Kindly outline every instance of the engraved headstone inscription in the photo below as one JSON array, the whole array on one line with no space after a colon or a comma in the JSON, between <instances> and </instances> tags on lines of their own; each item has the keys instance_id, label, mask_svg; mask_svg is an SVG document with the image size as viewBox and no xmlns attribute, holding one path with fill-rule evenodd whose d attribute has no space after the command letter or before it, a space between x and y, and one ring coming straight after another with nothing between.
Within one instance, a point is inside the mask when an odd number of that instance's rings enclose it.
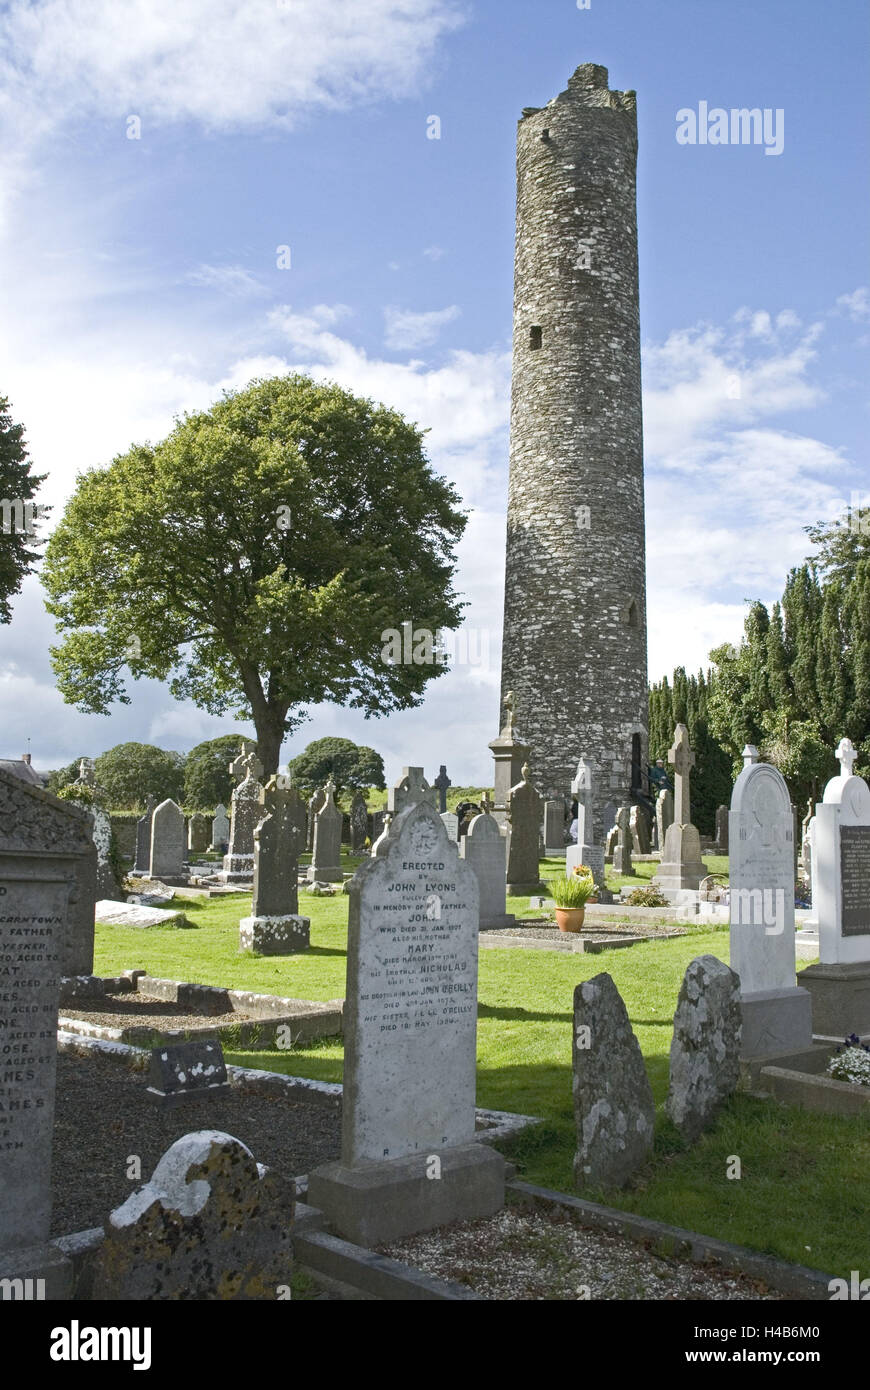
<instances>
[{"instance_id":1,"label":"engraved headstone inscription","mask_svg":"<svg viewBox=\"0 0 870 1390\"><path fill-rule=\"evenodd\" d=\"M503 1201L503 1159L474 1141L479 898L476 874L459 856L434 806L426 798L396 815L373 856L358 868L350 885L342 1157L310 1174L309 1201L326 1212L332 1226L344 1237L368 1245L497 1209ZM426 1168L433 1155L438 1159L440 1181L426 1181Z\"/></svg>"}]
</instances>

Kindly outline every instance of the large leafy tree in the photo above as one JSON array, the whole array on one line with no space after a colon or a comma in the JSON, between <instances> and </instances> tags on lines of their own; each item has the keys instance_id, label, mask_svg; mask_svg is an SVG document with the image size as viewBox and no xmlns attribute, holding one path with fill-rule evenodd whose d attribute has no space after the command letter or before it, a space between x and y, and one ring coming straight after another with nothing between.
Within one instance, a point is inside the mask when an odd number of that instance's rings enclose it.
<instances>
[{"instance_id":1,"label":"large leafy tree","mask_svg":"<svg viewBox=\"0 0 870 1390\"><path fill-rule=\"evenodd\" d=\"M202 742L194 747L187 756L184 772L184 801L187 808L213 811L218 804L229 806L234 782L228 768L240 749L244 735L226 735Z\"/></svg>"},{"instance_id":2,"label":"large leafy tree","mask_svg":"<svg viewBox=\"0 0 870 1390\"><path fill-rule=\"evenodd\" d=\"M462 606L452 588L456 546L466 524L455 489L432 471L424 453L422 432L394 411L297 374L258 382L226 396L209 411L185 416L161 445L136 445L106 468L84 473L47 548L44 581L63 642L51 652L59 688L67 701L86 711L107 713L113 701L129 702L123 672L169 681L175 698L189 698L216 716L234 710L253 722L265 775L276 772L282 739L305 718L305 706L331 700L376 716L420 704L427 682L445 668L437 663L392 662L384 657L384 632L407 623L434 632L459 626Z\"/></svg>"},{"instance_id":3,"label":"large leafy tree","mask_svg":"<svg viewBox=\"0 0 870 1390\"><path fill-rule=\"evenodd\" d=\"M9 623L11 616L11 598L20 591L24 577L31 572L38 553L33 547L35 542L37 514L32 507L32 501L45 476L32 473L22 425L13 423L8 398L0 395L0 503L3 507L0 523L0 623Z\"/></svg>"},{"instance_id":4,"label":"large leafy tree","mask_svg":"<svg viewBox=\"0 0 870 1390\"><path fill-rule=\"evenodd\" d=\"M384 766L382 757L368 746L359 746L350 740L342 738L326 737L313 742L288 766L295 781L308 790L321 785L331 774L338 790L375 787L382 790L385 785Z\"/></svg>"},{"instance_id":5,"label":"large leafy tree","mask_svg":"<svg viewBox=\"0 0 870 1390\"><path fill-rule=\"evenodd\" d=\"M97 757L94 762L95 781L104 791L105 804L112 810L133 810L143 808L149 795L159 802L169 798L180 802L184 780L184 755L139 742L127 742L116 746Z\"/></svg>"}]
</instances>

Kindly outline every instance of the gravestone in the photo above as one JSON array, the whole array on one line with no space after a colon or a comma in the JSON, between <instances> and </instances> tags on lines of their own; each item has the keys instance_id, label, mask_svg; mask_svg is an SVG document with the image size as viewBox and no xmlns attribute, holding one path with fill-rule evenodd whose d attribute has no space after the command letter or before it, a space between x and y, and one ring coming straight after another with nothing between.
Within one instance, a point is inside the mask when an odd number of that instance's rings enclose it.
<instances>
[{"instance_id":1,"label":"gravestone","mask_svg":"<svg viewBox=\"0 0 870 1390\"><path fill-rule=\"evenodd\" d=\"M0 859L8 871L17 874L59 873L71 882L64 938L61 947L61 976L92 974L94 959L94 908L96 897L97 855L92 835L92 825L87 810L69 801L60 799L38 787L0 769Z\"/></svg>"},{"instance_id":2,"label":"gravestone","mask_svg":"<svg viewBox=\"0 0 870 1390\"><path fill-rule=\"evenodd\" d=\"M565 834L565 807L563 799L551 799L544 802L544 852L546 857L561 857L566 853Z\"/></svg>"},{"instance_id":3,"label":"gravestone","mask_svg":"<svg viewBox=\"0 0 870 1390\"><path fill-rule=\"evenodd\" d=\"M452 812L445 811L440 814L449 838L456 844L459 840L459 819L457 815Z\"/></svg>"},{"instance_id":4,"label":"gravestone","mask_svg":"<svg viewBox=\"0 0 870 1390\"><path fill-rule=\"evenodd\" d=\"M716 845L720 854L727 854L729 846L728 826L729 824L729 807L722 805L717 808L716 817Z\"/></svg>"},{"instance_id":5,"label":"gravestone","mask_svg":"<svg viewBox=\"0 0 870 1390\"><path fill-rule=\"evenodd\" d=\"M365 798L360 791L356 791L352 799L349 816L350 838L350 854L355 855L360 855L364 853L366 839L368 835L368 816Z\"/></svg>"},{"instance_id":6,"label":"gravestone","mask_svg":"<svg viewBox=\"0 0 870 1390\"><path fill-rule=\"evenodd\" d=\"M651 851L648 820L645 811L639 805L633 804L630 811L630 831L632 839L632 847L634 852L639 855L648 855Z\"/></svg>"},{"instance_id":7,"label":"gravestone","mask_svg":"<svg viewBox=\"0 0 870 1390\"><path fill-rule=\"evenodd\" d=\"M209 831L208 820L204 813L196 812L191 815L188 825L188 850L193 854L201 854L206 852L209 846Z\"/></svg>"},{"instance_id":8,"label":"gravestone","mask_svg":"<svg viewBox=\"0 0 870 1390\"><path fill-rule=\"evenodd\" d=\"M222 853L228 845L230 825L226 807L220 802L215 809L212 822L211 837L209 848L211 852Z\"/></svg>"},{"instance_id":9,"label":"gravestone","mask_svg":"<svg viewBox=\"0 0 870 1390\"><path fill-rule=\"evenodd\" d=\"M105 790L97 784L93 760L89 758L81 758L78 778L71 784L73 788L83 787L83 800L73 803L84 807L91 821L91 833L97 853L96 882L96 896L101 899L123 900L124 896L112 862L112 837L111 818L98 802L105 797Z\"/></svg>"},{"instance_id":10,"label":"gravestone","mask_svg":"<svg viewBox=\"0 0 870 1390\"><path fill-rule=\"evenodd\" d=\"M633 874L632 857L632 841L630 820L631 814L631 807L626 803L617 811L616 826L617 833L612 861L613 873L621 875L629 875Z\"/></svg>"},{"instance_id":11,"label":"gravestone","mask_svg":"<svg viewBox=\"0 0 870 1390\"><path fill-rule=\"evenodd\" d=\"M347 950L348 974L344 1020L345 1052L341 1158L310 1173L308 1201L325 1212L331 1229L340 1236L367 1247L453 1222L491 1215L504 1201L504 1158L474 1141L479 900L476 874L461 860L431 802L421 801L395 816L380 852L359 866L351 883Z\"/></svg>"},{"instance_id":12,"label":"gravestone","mask_svg":"<svg viewBox=\"0 0 870 1390\"><path fill-rule=\"evenodd\" d=\"M259 820L261 810L260 797L262 789L259 779L263 772L263 766L249 742L243 741L242 750L229 766L230 771L238 780L232 794L230 837L220 876L225 883L248 883L252 880L254 864L254 831Z\"/></svg>"},{"instance_id":13,"label":"gravestone","mask_svg":"<svg viewBox=\"0 0 870 1390\"><path fill-rule=\"evenodd\" d=\"M372 813L372 829L371 840L373 849L375 844L382 835L384 831L386 818L387 814L385 810L377 810Z\"/></svg>"},{"instance_id":14,"label":"gravestone","mask_svg":"<svg viewBox=\"0 0 870 1390\"><path fill-rule=\"evenodd\" d=\"M99 1301L188 1301L265 1300L290 1297L295 1185L273 1169L260 1167L244 1144L224 1132L204 1130L187 1134L174 1142L156 1165L151 1179L110 1215L92 1265L92 1298Z\"/></svg>"},{"instance_id":15,"label":"gravestone","mask_svg":"<svg viewBox=\"0 0 870 1390\"><path fill-rule=\"evenodd\" d=\"M741 1056L748 1059L808 1049L812 1040L811 1002L809 993L795 984L793 824L789 793L782 775L773 766L759 762L757 749L748 745L744 750L744 765L733 790L729 823L730 869L730 964L740 977L742 1018Z\"/></svg>"},{"instance_id":16,"label":"gravestone","mask_svg":"<svg viewBox=\"0 0 870 1390\"><path fill-rule=\"evenodd\" d=\"M841 773L828 782L812 823L811 851L813 912L818 924L820 962L800 972L799 983L811 991L814 1035L840 1042L848 1035L870 1036L870 790L863 778L853 774L856 752L849 739L842 739L837 749Z\"/></svg>"},{"instance_id":17,"label":"gravestone","mask_svg":"<svg viewBox=\"0 0 870 1390\"><path fill-rule=\"evenodd\" d=\"M515 915L506 913L506 840L491 812L494 804L488 797L483 796L484 812L472 818L460 845L460 855L474 871L479 886L479 930L484 930L514 925Z\"/></svg>"},{"instance_id":18,"label":"gravestone","mask_svg":"<svg viewBox=\"0 0 870 1390\"><path fill-rule=\"evenodd\" d=\"M331 776L323 788L324 796L323 803L315 818L315 823L312 860L306 875L310 882L343 882L341 863L341 834L343 821L342 814L333 801L335 786Z\"/></svg>"},{"instance_id":19,"label":"gravestone","mask_svg":"<svg viewBox=\"0 0 870 1390\"><path fill-rule=\"evenodd\" d=\"M633 1032L624 1003L610 975L602 973L576 986L574 993L573 1076L573 1099L577 1138L574 1172L576 1186L624 1186L638 1168L646 1162L653 1146L655 1106L640 1047Z\"/></svg>"},{"instance_id":20,"label":"gravestone","mask_svg":"<svg viewBox=\"0 0 870 1390\"><path fill-rule=\"evenodd\" d=\"M314 791L308 801L307 814L306 845L306 850L310 853L313 848L314 831L316 815L322 808L325 802L325 792L323 787Z\"/></svg>"},{"instance_id":21,"label":"gravestone","mask_svg":"<svg viewBox=\"0 0 870 1390\"><path fill-rule=\"evenodd\" d=\"M423 801L435 806L439 793L425 781L422 767L405 767L399 780L388 792L387 810L393 817L410 806Z\"/></svg>"},{"instance_id":22,"label":"gravestone","mask_svg":"<svg viewBox=\"0 0 870 1390\"><path fill-rule=\"evenodd\" d=\"M51 1209L51 1160L56 1076L56 1041L61 973L73 947L80 947L69 907L86 883L92 922L96 864L88 815L81 809L11 775L0 773L0 1074L0 1279L42 1280L46 1299L67 1298L71 1285L71 1266L49 1242Z\"/></svg>"},{"instance_id":23,"label":"gravestone","mask_svg":"<svg viewBox=\"0 0 870 1390\"><path fill-rule=\"evenodd\" d=\"M172 799L167 799L155 808L152 817L151 854L148 878L169 881L183 877L185 854L185 827L183 811Z\"/></svg>"},{"instance_id":24,"label":"gravestone","mask_svg":"<svg viewBox=\"0 0 870 1390\"><path fill-rule=\"evenodd\" d=\"M268 780L261 792L261 809L263 814L254 832L254 871L251 915L240 920L240 949L263 955L289 955L308 950L310 942L310 918L298 915L298 860L303 848L306 828L306 806L287 775L277 774Z\"/></svg>"},{"instance_id":25,"label":"gravestone","mask_svg":"<svg viewBox=\"0 0 870 1390\"><path fill-rule=\"evenodd\" d=\"M713 955L704 955L691 961L683 978L674 1019L674 1030L670 1052L670 1075L665 1111L686 1140L693 1142L714 1120L723 1103L736 1089L739 1080L741 1027L740 980L734 971Z\"/></svg>"},{"instance_id":26,"label":"gravestone","mask_svg":"<svg viewBox=\"0 0 870 1390\"><path fill-rule=\"evenodd\" d=\"M619 827L615 824L608 832L605 844L605 860L612 862L613 858L619 839Z\"/></svg>"},{"instance_id":27,"label":"gravestone","mask_svg":"<svg viewBox=\"0 0 870 1390\"><path fill-rule=\"evenodd\" d=\"M447 790L453 784L447 774L446 765L440 765L438 777L433 782L433 787L438 791L438 806L439 812L443 814L447 811Z\"/></svg>"},{"instance_id":28,"label":"gravestone","mask_svg":"<svg viewBox=\"0 0 870 1390\"><path fill-rule=\"evenodd\" d=\"M566 876L570 877L577 866L587 866L591 871L600 894L605 891L605 848L595 842L593 768L587 759L581 758L578 763L577 772L571 786L572 793L577 799L577 842L566 850Z\"/></svg>"},{"instance_id":29,"label":"gravestone","mask_svg":"<svg viewBox=\"0 0 870 1390\"><path fill-rule=\"evenodd\" d=\"M494 805L493 814L503 831L508 823L508 802L511 790L522 779L522 769L528 760L531 750L530 746L522 741L515 728L515 698L512 691L507 693L504 702L507 712L507 718L499 736L487 745L492 752L495 764L494 775Z\"/></svg>"},{"instance_id":30,"label":"gravestone","mask_svg":"<svg viewBox=\"0 0 870 1390\"><path fill-rule=\"evenodd\" d=\"M197 1039L179 1043L165 1044L152 1049L146 1094L150 1100L164 1109L173 1108L184 1103L227 1094L231 1089L224 1060L221 1041L214 1039Z\"/></svg>"},{"instance_id":31,"label":"gravestone","mask_svg":"<svg viewBox=\"0 0 870 1390\"><path fill-rule=\"evenodd\" d=\"M540 885L539 864L539 839L541 816L541 798L530 781L530 769L527 763L522 768L522 779L509 793L507 808L510 830L507 851L507 893L514 896L523 896L537 892Z\"/></svg>"},{"instance_id":32,"label":"gravestone","mask_svg":"<svg viewBox=\"0 0 870 1390\"><path fill-rule=\"evenodd\" d=\"M660 869L651 883L670 901L684 900L687 891L696 891L708 871L701 858L700 836L697 829L691 822L690 773L695 763L695 754L690 748L688 730L686 724L678 724L675 729L674 742L668 753L669 760L674 766L674 820L665 833Z\"/></svg>"},{"instance_id":33,"label":"gravestone","mask_svg":"<svg viewBox=\"0 0 870 1390\"><path fill-rule=\"evenodd\" d=\"M663 852L668 827L673 823L673 794L668 787L660 790L656 799L656 819L658 846L659 852Z\"/></svg>"},{"instance_id":34,"label":"gravestone","mask_svg":"<svg viewBox=\"0 0 870 1390\"><path fill-rule=\"evenodd\" d=\"M804 884L809 884L812 878L811 863L811 833L810 828L814 818L815 811L814 798L810 797L807 802L807 811L801 826L801 845L799 859L800 876Z\"/></svg>"},{"instance_id":35,"label":"gravestone","mask_svg":"<svg viewBox=\"0 0 870 1390\"><path fill-rule=\"evenodd\" d=\"M151 837L151 825L152 817L156 804L156 799L150 795L146 801L144 814L136 822L136 847L133 874L137 876L146 876L150 871Z\"/></svg>"}]
</instances>

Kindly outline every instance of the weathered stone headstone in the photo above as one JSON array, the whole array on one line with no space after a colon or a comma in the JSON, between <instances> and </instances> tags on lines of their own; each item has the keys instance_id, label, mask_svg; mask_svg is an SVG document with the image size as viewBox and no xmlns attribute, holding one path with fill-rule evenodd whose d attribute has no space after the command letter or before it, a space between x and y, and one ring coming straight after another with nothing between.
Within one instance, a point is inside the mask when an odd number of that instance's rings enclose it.
<instances>
[{"instance_id":1,"label":"weathered stone headstone","mask_svg":"<svg viewBox=\"0 0 870 1390\"><path fill-rule=\"evenodd\" d=\"M807 800L807 811L801 826L801 842L799 860L800 876L805 885L810 883L812 878L811 863L811 833L810 829L815 815L815 806L812 796Z\"/></svg>"},{"instance_id":2,"label":"weathered stone headstone","mask_svg":"<svg viewBox=\"0 0 870 1390\"><path fill-rule=\"evenodd\" d=\"M733 790L729 825L730 921L731 965L740 978L742 1017L741 1055L748 1059L810 1048L812 1037L811 1003L808 991L795 985L793 826L790 797L783 777L775 767L759 762L757 748L744 748L744 765Z\"/></svg>"},{"instance_id":3,"label":"weathered stone headstone","mask_svg":"<svg viewBox=\"0 0 870 1390\"><path fill-rule=\"evenodd\" d=\"M61 946L61 976L92 974L94 959L94 906L96 898L97 853L93 841L90 817L86 809L55 796L0 769L0 862L13 874L60 874L71 882L64 937Z\"/></svg>"},{"instance_id":4,"label":"weathered stone headstone","mask_svg":"<svg viewBox=\"0 0 870 1390\"><path fill-rule=\"evenodd\" d=\"M226 807L220 802L215 809L212 822L211 837L209 848L211 852L222 853L228 844L230 825Z\"/></svg>"},{"instance_id":5,"label":"weathered stone headstone","mask_svg":"<svg viewBox=\"0 0 870 1390\"><path fill-rule=\"evenodd\" d=\"M323 787L314 791L308 801L307 814L306 851L311 852L313 848L314 831L316 816L325 803L325 792Z\"/></svg>"},{"instance_id":6,"label":"weathered stone headstone","mask_svg":"<svg viewBox=\"0 0 870 1390\"><path fill-rule=\"evenodd\" d=\"M424 801L434 806L439 793L425 781L422 767L405 767L402 772L402 776L396 784L388 790L388 799L387 808L389 813L394 816L410 806Z\"/></svg>"},{"instance_id":7,"label":"weathered stone headstone","mask_svg":"<svg viewBox=\"0 0 870 1390\"><path fill-rule=\"evenodd\" d=\"M250 744L243 741L242 750L229 766L234 777L242 777L233 790L231 801L231 823L228 850L224 858L221 876L226 883L247 883L252 879L254 863L254 831L260 818L260 797L262 789L259 779L263 772L263 766Z\"/></svg>"},{"instance_id":8,"label":"weathered stone headstone","mask_svg":"<svg viewBox=\"0 0 870 1390\"><path fill-rule=\"evenodd\" d=\"M716 817L716 845L720 854L728 854L729 842L728 832L729 820L729 807L722 805L717 808Z\"/></svg>"},{"instance_id":9,"label":"weathered stone headstone","mask_svg":"<svg viewBox=\"0 0 870 1390\"><path fill-rule=\"evenodd\" d=\"M218 1039L198 1039L178 1043L166 1044L152 1049L149 1073L149 1084L146 1090L148 1098L165 1109L188 1102L228 1093L230 1089L221 1043Z\"/></svg>"},{"instance_id":10,"label":"weathered stone headstone","mask_svg":"<svg viewBox=\"0 0 870 1390\"><path fill-rule=\"evenodd\" d=\"M632 841L630 820L631 812L631 807L627 804L618 809L616 821L616 829L617 833L612 862L613 872L620 875L631 875L633 871L632 858Z\"/></svg>"},{"instance_id":11,"label":"weathered stone headstone","mask_svg":"<svg viewBox=\"0 0 870 1390\"><path fill-rule=\"evenodd\" d=\"M148 878L167 880L183 876L185 853L185 827L183 811L172 799L167 799L155 808L152 818L151 853Z\"/></svg>"},{"instance_id":12,"label":"weathered stone headstone","mask_svg":"<svg viewBox=\"0 0 870 1390\"><path fill-rule=\"evenodd\" d=\"M86 857L92 893L96 859L87 816L79 809L11 776L0 774L0 1054L0 1279L44 1279L46 1298L68 1297L71 1270L57 1250L48 1245L51 1209L51 1158L56 1074L56 1041L60 980L65 956L69 951L69 903L79 886L76 861Z\"/></svg>"},{"instance_id":13,"label":"weathered stone headstone","mask_svg":"<svg viewBox=\"0 0 870 1390\"><path fill-rule=\"evenodd\" d=\"M331 776L325 785L323 803L315 818L315 823L312 861L307 871L308 881L331 882L340 882L344 879L341 864L341 836L343 817L333 800L335 785Z\"/></svg>"},{"instance_id":14,"label":"weathered stone headstone","mask_svg":"<svg viewBox=\"0 0 870 1390\"><path fill-rule=\"evenodd\" d=\"M261 808L263 815L254 832L255 845L252 913L240 921L240 949L253 951L262 955L288 955L307 950L310 943L310 918L298 915L298 860L303 848L306 826L306 806L289 777L279 774L269 778L261 793Z\"/></svg>"},{"instance_id":15,"label":"weathered stone headstone","mask_svg":"<svg viewBox=\"0 0 870 1390\"><path fill-rule=\"evenodd\" d=\"M870 791L864 779L852 773L857 754L849 739L842 739L837 749L841 773L828 782L812 823L811 849L813 909L819 932L819 964L803 970L797 979L812 995L814 1033L820 1037L842 1039L853 1032L862 1037L870 1033Z\"/></svg>"},{"instance_id":16,"label":"weathered stone headstone","mask_svg":"<svg viewBox=\"0 0 870 1390\"><path fill-rule=\"evenodd\" d=\"M544 802L544 849L546 857L559 857L565 854L566 849L565 838L565 808L564 801L560 799L549 799Z\"/></svg>"},{"instance_id":17,"label":"weathered stone headstone","mask_svg":"<svg viewBox=\"0 0 870 1390\"><path fill-rule=\"evenodd\" d=\"M216 1300L274 1300L290 1297L295 1186L273 1169L261 1168L243 1143L220 1131L196 1131L177 1140L161 1158L149 1180L105 1221L105 1237L94 1259L92 1298L103 1301Z\"/></svg>"},{"instance_id":18,"label":"weathered stone headstone","mask_svg":"<svg viewBox=\"0 0 870 1390\"><path fill-rule=\"evenodd\" d=\"M656 801L656 817L658 848L661 854L664 849L667 830L673 822L673 794L669 788L663 788L658 794Z\"/></svg>"},{"instance_id":19,"label":"weathered stone headstone","mask_svg":"<svg viewBox=\"0 0 870 1390\"><path fill-rule=\"evenodd\" d=\"M142 876L147 875L150 871L151 837L151 825L152 817L156 804L156 799L150 795L146 801L144 813L136 822L136 848L133 875Z\"/></svg>"},{"instance_id":20,"label":"weathered stone headstone","mask_svg":"<svg viewBox=\"0 0 870 1390\"><path fill-rule=\"evenodd\" d=\"M350 854L359 855L365 851L365 842L368 835L368 816L365 798L360 791L356 791L352 799L349 816L350 836Z\"/></svg>"},{"instance_id":21,"label":"weathered stone headstone","mask_svg":"<svg viewBox=\"0 0 870 1390\"><path fill-rule=\"evenodd\" d=\"M651 851L648 820L644 809L635 803L630 809L630 829L633 852L639 855L648 855Z\"/></svg>"},{"instance_id":22,"label":"weathered stone headstone","mask_svg":"<svg viewBox=\"0 0 870 1390\"><path fill-rule=\"evenodd\" d=\"M460 845L460 855L474 871L479 887L479 921L481 930L512 925L516 920L513 914L506 914L506 840L491 812L494 803L485 797L484 802L487 809L484 813L473 817Z\"/></svg>"},{"instance_id":23,"label":"weathered stone headstone","mask_svg":"<svg viewBox=\"0 0 870 1390\"><path fill-rule=\"evenodd\" d=\"M507 711L507 718L499 736L488 745L493 754L495 764L494 777L494 816L502 829L508 822L508 800L512 788L520 782L522 775L522 768L527 762L531 750L529 745L522 741L515 728L515 701L512 692L508 692L504 701Z\"/></svg>"},{"instance_id":24,"label":"weathered stone headstone","mask_svg":"<svg viewBox=\"0 0 870 1390\"><path fill-rule=\"evenodd\" d=\"M674 1020L674 1030L670 1052L670 1074L666 1113L687 1140L692 1142L712 1123L725 1100L735 1091L739 1079L741 1026L740 981L735 972L713 955L704 955L691 961L683 979Z\"/></svg>"},{"instance_id":25,"label":"weathered stone headstone","mask_svg":"<svg viewBox=\"0 0 870 1390\"><path fill-rule=\"evenodd\" d=\"M605 845L605 860L612 862L615 851L618 844L620 831L618 825L613 825L607 834Z\"/></svg>"},{"instance_id":26,"label":"weathered stone headstone","mask_svg":"<svg viewBox=\"0 0 870 1390\"><path fill-rule=\"evenodd\" d=\"M669 760L674 766L674 820L665 833L660 868L652 883L669 901L674 901L689 891L697 890L708 871L701 858L700 835L691 821L690 776L696 757L690 747L687 725L679 724L675 728L674 743L668 753Z\"/></svg>"},{"instance_id":27,"label":"weathered stone headstone","mask_svg":"<svg viewBox=\"0 0 870 1390\"><path fill-rule=\"evenodd\" d=\"M568 848L566 855L566 876L570 877L578 866L586 866L591 870L599 892L605 891L605 847L595 842L593 766L585 757L578 761L577 772L571 786L572 793L577 799L577 842Z\"/></svg>"},{"instance_id":28,"label":"weathered stone headstone","mask_svg":"<svg viewBox=\"0 0 870 1390\"><path fill-rule=\"evenodd\" d=\"M527 763L522 768L522 779L509 793L507 808L510 826L507 856L507 892L517 897L536 892L540 884L539 865L539 831L541 819L541 799L530 780L530 769Z\"/></svg>"},{"instance_id":29,"label":"weathered stone headstone","mask_svg":"<svg viewBox=\"0 0 870 1390\"><path fill-rule=\"evenodd\" d=\"M438 808L440 813L446 812L447 808L446 798L448 789L453 784L447 774L446 765L440 765L438 777L433 782L433 787L438 791Z\"/></svg>"},{"instance_id":30,"label":"weathered stone headstone","mask_svg":"<svg viewBox=\"0 0 870 1390\"><path fill-rule=\"evenodd\" d=\"M209 829L208 820L204 813L196 812L191 815L188 824L188 849L193 854L200 854L205 853L209 845Z\"/></svg>"},{"instance_id":31,"label":"weathered stone headstone","mask_svg":"<svg viewBox=\"0 0 870 1390\"><path fill-rule=\"evenodd\" d=\"M577 1131L577 1149L574 1162L574 1176L577 1186L624 1186L651 1153L654 1135L655 1106L641 1051L631 1026L625 1005L610 975L602 973L578 985L574 990L573 1083L574 1112Z\"/></svg>"},{"instance_id":32,"label":"weathered stone headstone","mask_svg":"<svg viewBox=\"0 0 870 1390\"><path fill-rule=\"evenodd\" d=\"M371 835L372 849L383 834L387 815L386 810L377 810L372 813L372 833Z\"/></svg>"},{"instance_id":33,"label":"weathered stone headstone","mask_svg":"<svg viewBox=\"0 0 870 1390\"><path fill-rule=\"evenodd\" d=\"M452 812L445 811L441 813L441 818L447 832L448 836L454 843L458 843L459 839L459 819L457 815Z\"/></svg>"},{"instance_id":34,"label":"weathered stone headstone","mask_svg":"<svg viewBox=\"0 0 870 1390\"><path fill-rule=\"evenodd\" d=\"M474 1140L479 900L477 878L449 840L436 809L426 800L396 815L381 851L358 867L350 888L344 1082L341 1160L315 1169L309 1177L309 1202L326 1213L331 1228L345 1238L368 1247L455 1221L491 1214L504 1203L504 1159Z\"/></svg>"}]
</instances>

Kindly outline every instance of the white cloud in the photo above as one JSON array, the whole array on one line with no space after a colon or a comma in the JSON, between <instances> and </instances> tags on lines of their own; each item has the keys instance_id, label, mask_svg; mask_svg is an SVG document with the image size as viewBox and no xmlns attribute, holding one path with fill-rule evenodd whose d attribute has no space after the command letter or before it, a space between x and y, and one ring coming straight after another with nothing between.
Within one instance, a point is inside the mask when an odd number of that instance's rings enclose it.
<instances>
[{"instance_id":1,"label":"white cloud","mask_svg":"<svg viewBox=\"0 0 870 1390\"><path fill-rule=\"evenodd\" d=\"M385 342L388 347L395 350L411 350L434 343L442 327L460 316L461 311L455 304L442 310L415 313L393 307L384 308L385 330Z\"/></svg>"},{"instance_id":2,"label":"white cloud","mask_svg":"<svg viewBox=\"0 0 870 1390\"><path fill-rule=\"evenodd\" d=\"M437 261L444 257L447 253L444 249L437 245L433 245L423 249L422 255L426 258L432 261Z\"/></svg>"},{"instance_id":3,"label":"white cloud","mask_svg":"<svg viewBox=\"0 0 870 1390\"><path fill-rule=\"evenodd\" d=\"M861 321L870 318L870 290L866 287L860 287L851 293L840 296L837 300L837 306L842 308L854 321Z\"/></svg>"},{"instance_id":4,"label":"white cloud","mask_svg":"<svg viewBox=\"0 0 870 1390\"><path fill-rule=\"evenodd\" d=\"M204 263L186 276L187 282L193 285L214 290L232 297L242 297L261 296L269 292L258 278L242 266L227 265L217 266Z\"/></svg>"},{"instance_id":5,"label":"white cloud","mask_svg":"<svg viewBox=\"0 0 870 1390\"><path fill-rule=\"evenodd\" d=\"M462 21L456 8L444 0L310 0L183 0L127 0L120 6L113 0L13 0L0 20L0 49L6 56L1 68L6 107L19 106L19 120L35 118L42 128L67 119L95 115L115 120L135 112L144 125L191 120L211 130L267 125L287 126L319 109L342 109L367 100L416 94L429 75L437 42Z\"/></svg>"}]
</instances>

